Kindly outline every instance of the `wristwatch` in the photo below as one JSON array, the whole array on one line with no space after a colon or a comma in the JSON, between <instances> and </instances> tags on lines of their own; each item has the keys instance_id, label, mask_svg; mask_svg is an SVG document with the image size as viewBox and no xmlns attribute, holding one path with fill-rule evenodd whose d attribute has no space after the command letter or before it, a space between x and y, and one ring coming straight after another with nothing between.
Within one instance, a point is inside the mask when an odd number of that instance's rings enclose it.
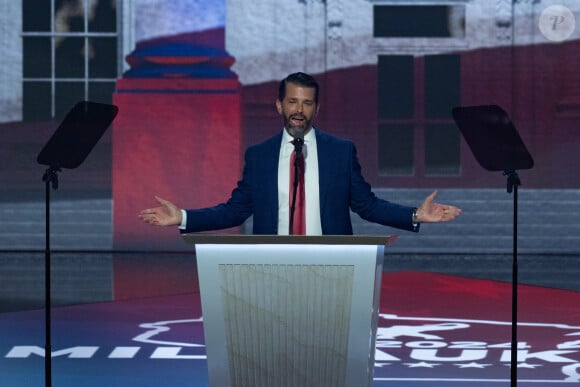
<instances>
[{"instance_id":1,"label":"wristwatch","mask_svg":"<svg viewBox=\"0 0 580 387\"><path fill-rule=\"evenodd\" d=\"M412 222L414 225L419 224L419 221L417 213L417 208L415 208L412 213Z\"/></svg>"}]
</instances>

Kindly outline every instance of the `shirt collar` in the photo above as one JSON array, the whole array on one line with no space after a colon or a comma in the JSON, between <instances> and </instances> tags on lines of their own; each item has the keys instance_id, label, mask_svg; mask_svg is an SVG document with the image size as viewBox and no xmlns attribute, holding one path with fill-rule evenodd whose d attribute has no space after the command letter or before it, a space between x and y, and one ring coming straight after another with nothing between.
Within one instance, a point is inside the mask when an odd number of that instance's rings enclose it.
<instances>
[{"instance_id":1,"label":"shirt collar","mask_svg":"<svg viewBox=\"0 0 580 387\"><path fill-rule=\"evenodd\" d=\"M315 137L315 129L313 126L310 131L305 135L304 140L305 143L310 143L314 141ZM283 132L283 143L286 144L292 142L294 138L289 134L288 133L286 129L284 127Z\"/></svg>"}]
</instances>

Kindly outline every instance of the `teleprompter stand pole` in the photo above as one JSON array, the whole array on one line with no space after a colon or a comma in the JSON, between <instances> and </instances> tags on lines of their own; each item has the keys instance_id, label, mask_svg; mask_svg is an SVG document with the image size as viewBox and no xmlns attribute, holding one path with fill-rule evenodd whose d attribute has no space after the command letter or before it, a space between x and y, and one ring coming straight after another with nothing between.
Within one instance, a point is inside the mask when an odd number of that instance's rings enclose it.
<instances>
[{"instance_id":1,"label":"teleprompter stand pole","mask_svg":"<svg viewBox=\"0 0 580 387\"><path fill-rule=\"evenodd\" d=\"M518 336L517 332L518 310L518 246L518 188L521 182L517 173L515 170L507 170L503 173L507 178L507 193L514 193L513 202L513 248L512 271L512 310L511 333L510 384L513 387L517 386L517 364Z\"/></svg>"},{"instance_id":2,"label":"teleprompter stand pole","mask_svg":"<svg viewBox=\"0 0 580 387\"><path fill-rule=\"evenodd\" d=\"M42 179L45 183L45 362L45 386L50 387L52 384L52 354L51 331L51 265L50 226L50 192L51 188L56 190L58 187L58 174L60 168L52 166L45 171Z\"/></svg>"}]
</instances>

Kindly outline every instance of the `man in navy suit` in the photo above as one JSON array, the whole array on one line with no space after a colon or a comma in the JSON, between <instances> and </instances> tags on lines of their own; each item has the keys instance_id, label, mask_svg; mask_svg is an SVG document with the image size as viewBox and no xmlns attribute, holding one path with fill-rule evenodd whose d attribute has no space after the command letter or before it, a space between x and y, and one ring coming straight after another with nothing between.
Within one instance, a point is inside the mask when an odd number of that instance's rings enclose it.
<instances>
[{"instance_id":1,"label":"man in navy suit","mask_svg":"<svg viewBox=\"0 0 580 387\"><path fill-rule=\"evenodd\" d=\"M139 215L145 222L160 226L177 225L184 232L194 232L216 230L239 226L253 214L253 234L289 234L291 196L290 177L290 160L294 147L291 142L296 138L303 139L306 221L305 235L349 235L353 233L350 215L350 209L366 220L384 225L417 232L421 222L439 222L454 220L462 211L457 207L433 202L437 192L430 194L419 207L408 207L377 198L372 191L370 185L364 180L353 143L336 137L313 128L312 123L319 110L319 86L312 76L302 73L293 73L281 81L276 107L284 122L284 130L275 136L246 150L243 175L227 202L208 208L189 210L182 210L169 201L156 197L161 206L144 210Z\"/></svg>"}]
</instances>

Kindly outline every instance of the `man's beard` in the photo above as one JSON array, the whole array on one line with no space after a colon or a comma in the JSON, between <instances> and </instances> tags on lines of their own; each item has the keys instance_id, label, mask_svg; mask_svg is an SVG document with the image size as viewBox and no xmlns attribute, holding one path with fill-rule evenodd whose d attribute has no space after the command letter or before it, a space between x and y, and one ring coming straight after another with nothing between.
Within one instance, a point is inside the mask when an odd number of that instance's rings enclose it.
<instances>
[{"instance_id":1,"label":"man's beard","mask_svg":"<svg viewBox=\"0 0 580 387\"><path fill-rule=\"evenodd\" d=\"M306 132L310 127L311 121L306 118L303 114L296 113L289 116L283 115L284 126L289 134L295 138L297 133L303 134L299 137L303 137ZM301 124L293 124L292 119L294 118L299 118L303 120Z\"/></svg>"}]
</instances>

